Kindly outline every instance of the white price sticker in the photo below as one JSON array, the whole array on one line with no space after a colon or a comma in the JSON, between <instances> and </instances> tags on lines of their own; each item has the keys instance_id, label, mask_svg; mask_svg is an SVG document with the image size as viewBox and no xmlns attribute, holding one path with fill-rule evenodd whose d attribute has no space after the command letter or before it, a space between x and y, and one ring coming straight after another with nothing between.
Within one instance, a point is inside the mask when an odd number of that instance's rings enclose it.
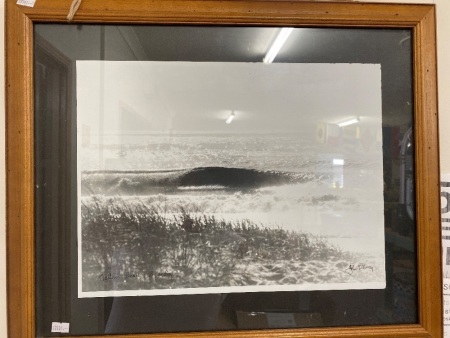
<instances>
[{"instance_id":1,"label":"white price sticker","mask_svg":"<svg viewBox=\"0 0 450 338\"><path fill-rule=\"evenodd\" d=\"M17 5L20 5L30 7L34 7L36 0L18 0L17 3Z\"/></svg>"},{"instance_id":2,"label":"white price sticker","mask_svg":"<svg viewBox=\"0 0 450 338\"><path fill-rule=\"evenodd\" d=\"M443 282L443 302L444 307L443 312L444 318L443 323L444 321L444 331L449 331L450 327L450 279L444 277Z\"/></svg>"},{"instance_id":3,"label":"white price sticker","mask_svg":"<svg viewBox=\"0 0 450 338\"><path fill-rule=\"evenodd\" d=\"M70 324L69 323L59 322L52 322L51 331L53 333L69 333Z\"/></svg>"}]
</instances>

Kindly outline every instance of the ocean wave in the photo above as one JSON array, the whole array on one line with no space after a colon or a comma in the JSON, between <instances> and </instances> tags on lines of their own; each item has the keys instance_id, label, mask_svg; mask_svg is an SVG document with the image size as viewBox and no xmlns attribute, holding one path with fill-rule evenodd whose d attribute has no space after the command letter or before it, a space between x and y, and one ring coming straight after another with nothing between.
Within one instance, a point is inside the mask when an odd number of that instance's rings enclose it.
<instances>
[{"instance_id":1,"label":"ocean wave","mask_svg":"<svg viewBox=\"0 0 450 338\"><path fill-rule=\"evenodd\" d=\"M163 192L167 193L174 192L179 189L193 190L194 188L200 190L204 187L220 187L220 189L246 190L266 187L309 182L324 182L329 180L330 175L319 173L298 173L278 171L220 167L200 167L186 170L142 171L86 171L81 173L81 189L83 195L97 194L116 195L139 195Z\"/></svg>"}]
</instances>

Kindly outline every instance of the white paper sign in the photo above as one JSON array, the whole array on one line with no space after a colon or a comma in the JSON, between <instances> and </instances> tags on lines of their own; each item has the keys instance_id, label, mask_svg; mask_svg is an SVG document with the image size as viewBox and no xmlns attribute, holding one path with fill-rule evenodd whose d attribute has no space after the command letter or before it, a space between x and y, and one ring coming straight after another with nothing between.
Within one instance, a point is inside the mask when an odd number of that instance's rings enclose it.
<instances>
[{"instance_id":1,"label":"white paper sign","mask_svg":"<svg viewBox=\"0 0 450 338\"><path fill-rule=\"evenodd\" d=\"M450 337L450 279L444 277L443 282L443 300L444 304L443 313L444 335L444 337Z\"/></svg>"},{"instance_id":2,"label":"white paper sign","mask_svg":"<svg viewBox=\"0 0 450 338\"><path fill-rule=\"evenodd\" d=\"M441 219L443 258L443 274L444 278L450 278L450 174L443 174L441 178Z\"/></svg>"},{"instance_id":3,"label":"white paper sign","mask_svg":"<svg viewBox=\"0 0 450 338\"><path fill-rule=\"evenodd\" d=\"M441 218L442 240L442 249L443 257L442 261L443 269L443 300L444 304L443 315L444 337L450 337L450 174L441 174Z\"/></svg>"},{"instance_id":4,"label":"white paper sign","mask_svg":"<svg viewBox=\"0 0 450 338\"><path fill-rule=\"evenodd\" d=\"M17 3L17 5L20 5L30 7L34 7L36 0L18 0Z\"/></svg>"}]
</instances>

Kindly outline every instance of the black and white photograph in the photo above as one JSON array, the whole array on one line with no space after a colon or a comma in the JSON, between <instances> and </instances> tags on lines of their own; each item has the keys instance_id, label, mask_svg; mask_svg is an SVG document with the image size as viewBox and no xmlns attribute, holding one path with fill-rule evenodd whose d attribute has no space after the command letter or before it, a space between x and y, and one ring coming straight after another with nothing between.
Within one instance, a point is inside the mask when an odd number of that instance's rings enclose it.
<instances>
[{"instance_id":1,"label":"black and white photograph","mask_svg":"<svg viewBox=\"0 0 450 338\"><path fill-rule=\"evenodd\" d=\"M386 284L384 226L381 72L380 64L338 64L151 61L76 61L77 98L78 234L78 294L79 298L249 292L369 289L384 289Z\"/></svg>"}]
</instances>

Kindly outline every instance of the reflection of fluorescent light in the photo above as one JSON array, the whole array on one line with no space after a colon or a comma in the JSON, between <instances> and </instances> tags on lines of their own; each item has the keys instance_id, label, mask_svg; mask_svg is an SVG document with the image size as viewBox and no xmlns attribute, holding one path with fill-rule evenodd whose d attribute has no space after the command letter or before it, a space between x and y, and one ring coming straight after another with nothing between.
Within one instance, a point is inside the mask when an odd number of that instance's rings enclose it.
<instances>
[{"instance_id":1,"label":"reflection of fluorescent light","mask_svg":"<svg viewBox=\"0 0 450 338\"><path fill-rule=\"evenodd\" d=\"M355 118L353 118L342 121L337 123L338 126L341 127L347 126L353 124L357 123L361 120L357 117Z\"/></svg>"},{"instance_id":2,"label":"reflection of fluorescent light","mask_svg":"<svg viewBox=\"0 0 450 338\"><path fill-rule=\"evenodd\" d=\"M344 164L344 159L333 159L333 165L336 166L343 166Z\"/></svg>"},{"instance_id":3,"label":"reflection of fluorescent light","mask_svg":"<svg viewBox=\"0 0 450 338\"><path fill-rule=\"evenodd\" d=\"M228 118L227 117L226 123L229 124L232 122L235 116L235 114L233 110L232 112Z\"/></svg>"},{"instance_id":4,"label":"reflection of fluorescent light","mask_svg":"<svg viewBox=\"0 0 450 338\"><path fill-rule=\"evenodd\" d=\"M293 30L293 28L282 28L278 35L277 36L263 60L264 63L272 63L273 61Z\"/></svg>"}]
</instances>

